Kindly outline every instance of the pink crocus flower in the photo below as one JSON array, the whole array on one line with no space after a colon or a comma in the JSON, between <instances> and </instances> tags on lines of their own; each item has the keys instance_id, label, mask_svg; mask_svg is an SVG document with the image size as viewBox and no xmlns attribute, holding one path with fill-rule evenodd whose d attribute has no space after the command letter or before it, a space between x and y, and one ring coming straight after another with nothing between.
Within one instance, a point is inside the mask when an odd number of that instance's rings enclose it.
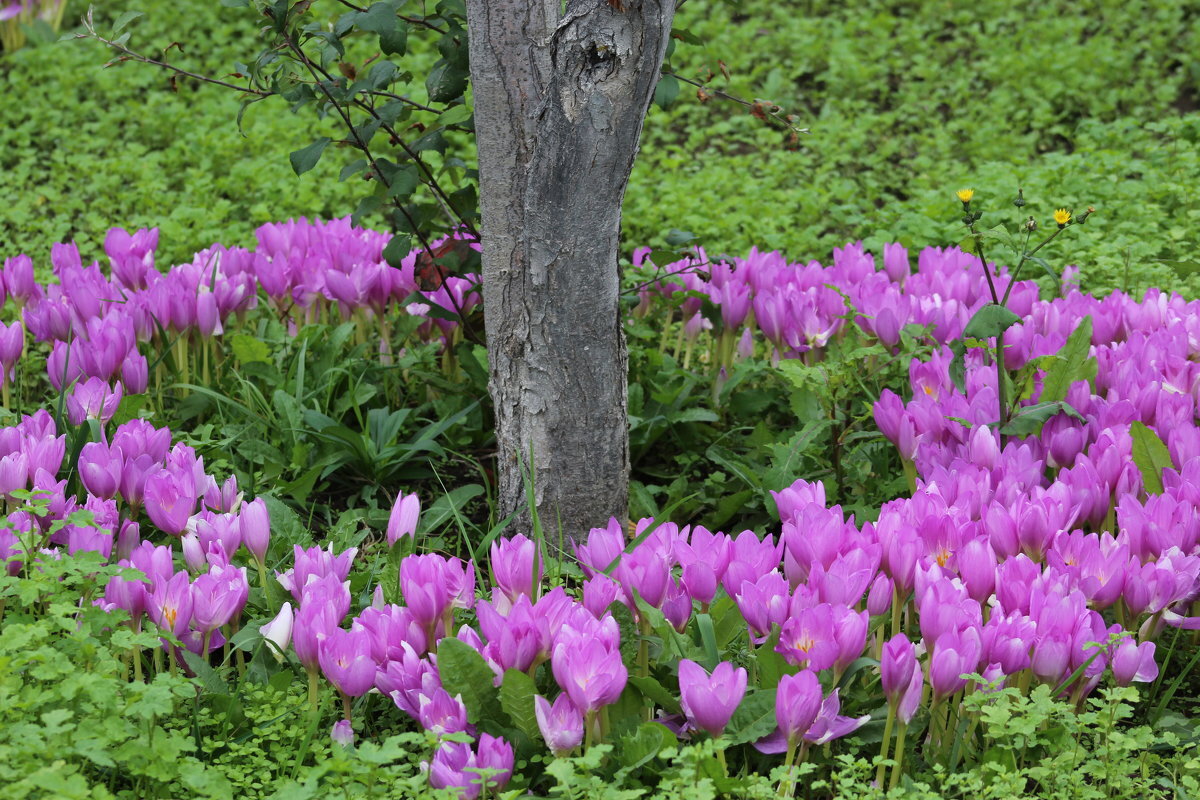
<instances>
[{"instance_id":1,"label":"pink crocus flower","mask_svg":"<svg viewBox=\"0 0 1200 800\"><path fill-rule=\"evenodd\" d=\"M692 725L707 732L714 737L719 737L745 695L747 683L747 674L744 668L734 668L730 662L720 662L710 676L698 663L684 658L679 663L679 681L682 709Z\"/></svg>"},{"instance_id":2,"label":"pink crocus flower","mask_svg":"<svg viewBox=\"0 0 1200 800\"><path fill-rule=\"evenodd\" d=\"M553 704L540 695L534 697L536 719L543 737L547 745L556 756L565 756L582 742L584 734L584 719L571 701L568 695L564 692L557 697Z\"/></svg>"}]
</instances>

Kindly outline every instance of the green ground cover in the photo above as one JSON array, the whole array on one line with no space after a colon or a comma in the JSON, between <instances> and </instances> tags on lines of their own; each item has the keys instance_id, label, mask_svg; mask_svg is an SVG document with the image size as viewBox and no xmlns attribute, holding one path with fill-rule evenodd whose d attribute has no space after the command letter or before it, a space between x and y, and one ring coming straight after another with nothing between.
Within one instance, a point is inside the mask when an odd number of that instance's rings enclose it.
<instances>
[{"instance_id":1,"label":"green ground cover","mask_svg":"<svg viewBox=\"0 0 1200 800\"><path fill-rule=\"evenodd\" d=\"M722 101L700 102L687 90L667 113L656 108L647 121L643 149L627 195L625 226L628 247L656 241L671 227L695 231L714 250L738 254L753 246L784 249L793 258L817 258L849 240L862 239L871 248L896 239L911 246L953 243L953 205L946 204L947 190L972 184L984 208L1004 211L1019 184L1044 225L1053 208L1097 206L1099 212L1066 256L1084 268L1086 289L1176 285L1194 295L1200 282L1181 280L1162 261L1193 261L1200 207L1194 187L1200 172L1200 61L1200 14L1188 4L1046 3L1029 8L1002 2L897 4L887 2L782 4L691 0L679 12L679 24L705 39L706 47L679 46L671 65L682 76L696 78L724 61L732 78L712 85L778 103L812 131L793 152L783 148L784 136ZM331 158L300 179L291 173L285 154L334 129L269 103L249 111L244 139L236 130L237 99L222 90L186 82L174 93L163 72L133 64L103 71L106 52L94 43L74 41L28 48L1 59L0 195L29 197L0 216L0 239L9 251L46 255L51 243L75 237L95 249L110 225L162 227L163 258L179 261L213 240L244 244L262 222L302 215L343 215L352 210L355 187L333 182L340 160ZM134 44L148 51L180 41L171 59L199 72L226 74L257 51L253 14L209 3L148 0L127 5L147 15L136 23ZM126 6L98 10L98 19L115 18ZM68 21L84 10L72 5Z\"/></svg>"}]
</instances>

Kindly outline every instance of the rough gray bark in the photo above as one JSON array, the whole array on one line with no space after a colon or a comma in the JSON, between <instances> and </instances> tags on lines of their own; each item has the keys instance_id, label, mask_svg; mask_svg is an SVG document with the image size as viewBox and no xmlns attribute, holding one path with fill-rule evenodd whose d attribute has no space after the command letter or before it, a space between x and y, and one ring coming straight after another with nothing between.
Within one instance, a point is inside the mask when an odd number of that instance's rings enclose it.
<instances>
[{"instance_id":1,"label":"rough gray bark","mask_svg":"<svg viewBox=\"0 0 1200 800\"><path fill-rule=\"evenodd\" d=\"M537 509L545 530L576 538L613 517L626 519L628 494L627 354L623 335L617 257L621 204L669 38L676 0L625 0L621 11L606 0L567 0L565 12L558 0L466 0L480 177L484 308L497 432L499 500L504 515L526 507L525 481L532 460ZM520 513L515 529L529 532L529 515Z\"/></svg>"}]
</instances>

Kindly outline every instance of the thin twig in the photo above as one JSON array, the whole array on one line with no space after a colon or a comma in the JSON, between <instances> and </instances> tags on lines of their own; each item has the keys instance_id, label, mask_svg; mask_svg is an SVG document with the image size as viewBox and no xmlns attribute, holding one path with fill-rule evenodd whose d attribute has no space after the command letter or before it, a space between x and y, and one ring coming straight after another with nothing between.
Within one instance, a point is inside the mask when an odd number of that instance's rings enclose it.
<instances>
[{"instance_id":1,"label":"thin twig","mask_svg":"<svg viewBox=\"0 0 1200 800\"><path fill-rule=\"evenodd\" d=\"M776 120L795 133L810 133L809 128L798 128L784 117L780 116L782 109L771 103L778 111L772 111L762 102L751 102L723 90L711 87L703 82L692 79L671 71L664 70L663 74L668 75L707 92L711 92L713 96L740 104L749 108L758 108Z\"/></svg>"},{"instance_id":2,"label":"thin twig","mask_svg":"<svg viewBox=\"0 0 1200 800\"><path fill-rule=\"evenodd\" d=\"M203 82L220 86L243 93L263 97L269 97L276 93L237 85L215 78L186 70L164 61L150 58L134 51L124 45L105 38L97 34L89 19L84 23L89 34L76 34L74 38L79 39L92 38L123 54L125 57L108 63L112 64L129 60L152 65Z\"/></svg>"}]
</instances>

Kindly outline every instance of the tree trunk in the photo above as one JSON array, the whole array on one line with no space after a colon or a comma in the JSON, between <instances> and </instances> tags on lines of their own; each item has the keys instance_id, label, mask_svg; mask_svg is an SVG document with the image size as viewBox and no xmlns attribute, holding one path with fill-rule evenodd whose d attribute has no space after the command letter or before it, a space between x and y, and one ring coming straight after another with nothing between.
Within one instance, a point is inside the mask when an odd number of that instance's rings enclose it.
<instances>
[{"instance_id":1,"label":"tree trunk","mask_svg":"<svg viewBox=\"0 0 1200 800\"><path fill-rule=\"evenodd\" d=\"M498 491L502 514L519 511L514 531L530 532L525 489L531 473L537 511L547 536L577 539L593 527L627 517L628 481L627 362L617 260L621 204L670 35L676 0L567 0L565 13L559 0L467 0L471 68L479 165L484 307L498 450Z\"/></svg>"}]
</instances>

